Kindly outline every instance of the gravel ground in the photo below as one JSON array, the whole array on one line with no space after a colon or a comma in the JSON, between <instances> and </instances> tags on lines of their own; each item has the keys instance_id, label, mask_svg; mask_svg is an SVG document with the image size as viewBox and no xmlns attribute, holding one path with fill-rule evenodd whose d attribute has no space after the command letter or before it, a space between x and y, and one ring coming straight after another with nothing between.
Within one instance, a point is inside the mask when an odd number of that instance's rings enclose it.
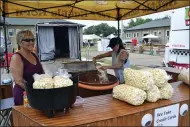
<instances>
[{"instance_id":1,"label":"gravel ground","mask_svg":"<svg viewBox=\"0 0 190 127\"><path fill-rule=\"evenodd\" d=\"M130 58L129 56L131 64L135 65L136 66L140 66L145 67L151 65L157 65L161 66L162 65L163 55L163 54L159 56L153 55L142 54L134 53L130 53ZM61 63L64 61L68 61L68 59L58 59L55 61L42 62L42 64L45 69L45 70L49 70L53 72L56 72L57 69L63 66L62 65ZM93 50L89 52L89 60L93 59L91 58L99 54L103 53L105 52L101 52L95 51L95 47L94 49L91 49ZM10 77L10 74L7 74L2 68L1 71L1 81L6 78ZM111 64L111 58L105 58L101 60L100 61L100 62L104 62L108 64ZM82 58L84 61L86 56L85 53L84 49L81 53L82 54ZM108 73L114 74L113 70L108 70ZM70 60L73 61L75 60Z\"/></svg>"}]
</instances>

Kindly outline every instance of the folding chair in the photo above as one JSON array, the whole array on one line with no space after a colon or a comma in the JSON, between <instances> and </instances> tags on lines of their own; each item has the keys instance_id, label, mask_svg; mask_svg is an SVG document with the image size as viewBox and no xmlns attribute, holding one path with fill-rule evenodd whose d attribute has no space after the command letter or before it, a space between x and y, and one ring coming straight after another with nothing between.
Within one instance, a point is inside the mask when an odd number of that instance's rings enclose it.
<instances>
[{"instance_id":1,"label":"folding chair","mask_svg":"<svg viewBox=\"0 0 190 127\"><path fill-rule=\"evenodd\" d=\"M12 122L12 106L14 106L14 102L12 89L13 87L12 88L12 83L11 83L7 85L1 85L1 90L0 97L1 95L0 106L0 126L11 126Z\"/></svg>"},{"instance_id":2,"label":"folding chair","mask_svg":"<svg viewBox=\"0 0 190 127\"><path fill-rule=\"evenodd\" d=\"M0 126L10 126L11 127L11 121L10 121L12 113L12 106L14 106L14 100L12 96L11 98L1 99L0 102L1 105L0 110L0 115L1 119L0 122Z\"/></svg>"}]
</instances>

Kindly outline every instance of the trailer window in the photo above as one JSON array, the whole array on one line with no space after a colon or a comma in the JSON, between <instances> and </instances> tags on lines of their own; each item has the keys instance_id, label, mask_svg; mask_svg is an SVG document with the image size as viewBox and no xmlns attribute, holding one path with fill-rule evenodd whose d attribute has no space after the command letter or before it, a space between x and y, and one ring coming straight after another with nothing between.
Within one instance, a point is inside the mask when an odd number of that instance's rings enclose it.
<instances>
[{"instance_id":1,"label":"trailer window","mask_svg":"<svg viewBox=\"0 0 190 127\"><path fill-rule=\"evenodd\" d=\"M139 33L136 33L136 36L139 37Z\"/></svg>"},{"instance_id":2,"label":"trailer window","mask_svg":"<svg viewBox=\"0 0 190 127\"><path fill-rule=\"evenodd\" d=\"M136 37L136 33L133 33L133 37Z\"/></svg>"},{"instance_id":3,"label":"trailer window","mask_svg":"<svg viewBox=\"0 0 190 127\"><path fill-rule=\"evenodd\" d=\"M169 37L169 35L170 31L166 31L166 36Z\"/></svg>"},{"instance_id":4,"label":"trailer window","mask_svg":"<svg viewBox=\"0 0 190 127\"><path fill-rule=\"evenodd\" d=\"M157 32L154 32L154 35L157 36Z\"/></svg>"},{"instance_id":5,"label":"trailer window","mask_svg":"<svg viewBox=\"0 0 190 127\"><path fill-rule=\"evenodd\" d=\"M8 29L8 36L10 37L14 37L15 36L15 32L14 29Z\"/></svg>"}]
</instances>

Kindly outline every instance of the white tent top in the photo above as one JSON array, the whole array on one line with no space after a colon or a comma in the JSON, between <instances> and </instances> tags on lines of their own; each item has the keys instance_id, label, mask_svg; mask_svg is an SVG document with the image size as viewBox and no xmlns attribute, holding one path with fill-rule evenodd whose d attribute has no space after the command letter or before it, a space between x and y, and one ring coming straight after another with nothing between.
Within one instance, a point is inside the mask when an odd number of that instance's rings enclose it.
<instances>
[{"instance_id":1,"label":"white tent top","mask_svg":"<svg viewBox=\"0 0 190 127\"><path fill-rule=\"evenodd\" d=\"M99 35L93 34L90 36L94 39L101 39L101 37L97 36Z\"/></svg>"},{"instance_id":2,"label":"white tent top","mask_svg":"<svg viewBox=\"0 0 190 127\"><path fill-rule=\"evenodd\" d=\"M148 34L150 35L147 35L141 38L147 38L152 39L159 38L159 36L156 36L152 34Z\"/></svg>"},{"instance_id":3,"label":"white tent top","mask_svg":"<svg viewBox=\"0 0 190 127\"><path fill-rule=\"evenodd\" d=\"M86 40L92 40L92 37L89 35L83 35L83 39Z\"/></svg>"},{"instance_id":4,"label":"white tent top","mask_svg":"<svg viewBox=\"0 0 190 127\"><path fill-rule=\"evenodd\" d=\"M92 34L90 35L83 35L83 39L86 40L101 39L102 38L96 35L97 34Z\"/></svg>"},{"instance_id":5,"label":"white tent top","mask_svg":"<svg viewBox=\"0 0 190 127\"><path fill-rule=\"evenodd\" d=\"M117 36L114 36L116 35L111 34L105 38L111 39Z\"/></svg>"}]
</instances>

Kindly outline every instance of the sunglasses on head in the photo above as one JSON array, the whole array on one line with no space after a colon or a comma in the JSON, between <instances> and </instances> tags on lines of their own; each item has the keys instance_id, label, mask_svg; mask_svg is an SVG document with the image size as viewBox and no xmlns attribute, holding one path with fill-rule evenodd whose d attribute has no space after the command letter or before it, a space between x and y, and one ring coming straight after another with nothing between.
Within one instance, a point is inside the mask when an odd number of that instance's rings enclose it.
<instances>
[{"instance_id":1,"label":"sunglasses on head","mask_svg":"<svg viewBox=\"0 0 190 127\"><path fill-rule=\"evenodd\" d=\"M30 41L34 42L36 40L33 38L24 38L26 39L22 39L22 41L28 42L32 42Z\"/></svg>"}]
</instances>

